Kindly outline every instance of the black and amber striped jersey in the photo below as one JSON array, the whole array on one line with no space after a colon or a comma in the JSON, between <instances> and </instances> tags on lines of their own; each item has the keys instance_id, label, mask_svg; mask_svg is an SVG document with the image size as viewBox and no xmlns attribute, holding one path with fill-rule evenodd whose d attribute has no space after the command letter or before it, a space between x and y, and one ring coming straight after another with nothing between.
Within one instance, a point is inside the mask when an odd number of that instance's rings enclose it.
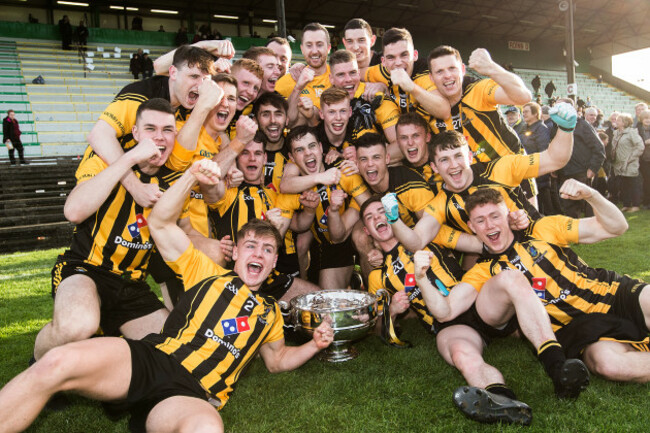
<instances>
[{"instance_id":1,"label":"black and amber striped jersey","mask_svg":"<svg viewBox=\"0 0 650 433\"><path fill-rule=\"evenodd\" d=\"M394 248L384 254L384 262L381 267L372 271L369 276L369 292L374 294L384 287L392 295L401 290L406 290L409 295L410 307L429 330L433 326L434 319L427 307L415 279L413 257L412 253L398 243ZM433 252L433 256L430 267L427 271L427 277L434 287L444 292L452 289L460 280L462 276L462 269L457 261L448 250L432 243L423 249Z\"/></svg>"},{"instance_id":2,"label":"black and amber striped jersey","mask_svg":"<svg viewBox=\"0 0 650 433\"><path fill-rule=\"evenodd\" d=\"M351 142L355 143L357 139L367 132L372 132L383 133L384 130L393 126L397 123L400 113L399 107L390 97L379 93L373 101L367 101L362 97L365 90L365 83L361 81L354 96L350 102L352 113L348 123L348 135Z\"/></svg>"},{"instance_id":3,"label":"black and amber striped jersey","mask_svg":"<svg viewBox=\"0 0 650 433\"><path fill-rule=\"evenodd\" d=\"M75 227L71 248L65 253L65 257L77 259L133 280L139 280L146 277L148 263L154 246L146 220L151 210L138 205L124 187L118 183L107 199L94 214ZM164 166L154 175L147 175L136 168L135 173L144 184L158 184L161 191L165 191L181 174ZM80 163L76 173L77 182L81 183L92 178L107 167L98 155L94 155Z\"/></svg>"},{"instance_id":4,"label":"black and amber striped jersey","mask_svg":"<svg viewBox=\"0 0 650 433\"><path fill-rule=\"evenodd\" d=\"M271 297L249 289L237 275L218 266L202 253L190 246L175 262L169 262L170 267L182 278L186 292L182 295L167 319L160 334L150 334L143 339L179 362L222 407L227 401L235 383L243 370L255 356L262 344L283 340L283 320L278 306Z\"/></svg>"},{"instance_id":5,"label":"black and amber striped jersey","mask_svg":"<svg viewBox=\"0 0 650 433\"><path fill-rule=\"evenodd\" d=\"M421 166L417 167L406 160L403 161L403 165L415 171L423 177L427 182L434 194L437 194L441 187L442 183L442 179L440 175L434 172L429 162L427 162Z\"/></svg>"},{"instance_id":6,"label":"black and amber striped jersey","mask_svg":"<svg viewBox=\"0 0 650 433\"><path fill-rule=\"evenodd\" d=\"M320 98L323 91L332 86L329 77L330 77L330 68L327 64L326 71L322 74L314 77L314 79L307 84L300 94L301 97L308 97L313 103L315 107L320 108ZM286 99L288 99L296 85L296 82L290 74L285 74L276 82L275 91L280 94Z\"/></svg>"},{"instance_id":7,"label":"black and amber striped jersey","mask_svg":"<svg viewBox=\"0 0 650 433\"><path fill-rule=\"evenodd\" d=\"M388 88L387 96L398 106L400 113L404 113L413 111L417 111L427 119L431 116L425 111L420 108L419 104L414 96L404 91L398 86L393 84L390 77L390 72L382 65L376 65L368 68L364 76L363 81L368 82L377 82L385 84ZM437 88L431 79L428 70L422 70L418 71L415 67L411 77L412 81L426 91L431 91Z\"/></svg>"},{"instance_id":8,"label":"black and amber striped jersey","mask_svg":"<svg viewBox=\"0 0 650 433\"><path fill-rule=\"evenodd\" d=\"M507 155L486 163L482 162L477 162L469 166L473 173L473 180L471 185L462 192L453 192L446 189L444 183L433 201L434 215L441 224L447 224L453 228L473 235L467 224L469 218L465 208L465 199L479 188L495 188L501 193L508 208L512 211L520 209L525 210L531 222L541 218L539 211L528 201L519 185L526 179L536 177L539 171L539 153L528 155Z\"/></svg>"},{"instance_id":9,"label":"black and amber striped jersey","mask_svg":"<svg viewBox=\"0 0 650 433\"><path fill-rule=\"evenodd\" d=\"M288 152L283 148L276 150L265 150L267 160L264 167L264 184L266 188L272 189L278 193L280 190L280 185L285 167L289 160Z\"/></svg>"},{"instance_id":10,"label":"black and amber striped jersey","mask_svg":"<svg viewBox=\"0 0 650 433\"><path fill-rule=\"evenodd\" d=\"M516 133L510 128L500 112L495 97L495 92L500 87L493 79L483 79L479 80L465 75L463 83L463 91L461 99L457 104L451 107L451 117L447 119L431 118L430 125L434 134L447 130L455 130L464 135L477 161L489 161L501 156L512 154L523 154L524 150Z\"/></svg>"},{"instance_id":11,"label":"black and amber striped jersey","mask_svg":"<svg viewBox=\"0 0 650 433\"><path fill-rule=\"evenodd\" d=\"M405 166L388 167L389 185L388 190L382 193L396 193L399 206L400 219L409 227L413 228L419 219L417 215L421 210L434 215L434 210L431 204L434 198L434 194L426 180L416 171Z\"/></svg>"},{"instance_id":12,"label":"black and amber striped jersey","mask_svg":"<svg viewBox=\"0 0 650 433\"><path fill-rule=\"evenodd\" d=\"M209 213L215 237L219 239L227 235L233 240L237 240L235 236L238 230L250 220L255 218L264 219L267 211L273 208L281 209L283 217L291 219L294 212L301 208L298 195L283 194L259 185L254 185L243 182L238 188L228 188L220 201L209 205ZM292 237L285 237L285 254L291 254L295 252L295 246Z\"/></svg>"},{"instance_id":13,"label":"black and amber striped jersey","mask_svg":"<svg viewBox=\"0 0 650 433\"><path fill-rule=\"evenodd\" d=\"M612 271L589 267L574 251L569 248L569 244L578 242L579 220L564 216L556 215L541 218L524 231L515 233L515 240L503 253L497 254L484 253L475 266L464 275L462 281L471 284L478 292L488 279L504 270L517 270L523 273L544 305L550 317L554 331L569 323L574 318L584 314L597 313L606 313L611 309L614 297L620 284L620 276Z\"/></svg>"},{"instance_id":14,"label":"black and amber striped jersey","mask_svg":"<svg viewBox=\"0 0 650 433\"><path fill-rule=\"evenodd\" d=\"M226 133L231 140L235 139L236 133L236 122L242 115L246 116L250 116L253 111L253 105L252 103L244 107L243 111L236 110L232 120L231 121L226 130Z\"/></svg>"}]
</instances>

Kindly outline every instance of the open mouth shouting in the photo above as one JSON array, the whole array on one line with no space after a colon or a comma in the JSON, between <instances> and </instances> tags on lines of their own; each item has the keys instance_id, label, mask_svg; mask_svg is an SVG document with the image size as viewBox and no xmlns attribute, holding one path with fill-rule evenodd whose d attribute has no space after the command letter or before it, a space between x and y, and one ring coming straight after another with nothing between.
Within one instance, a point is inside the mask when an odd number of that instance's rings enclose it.
<instances>
[{"instance_id":1,"label":"open mouth shouting","mask_svg":"<svg viewBox=\"0 0 650 433\"><path fill-rule=\"evenodd\" d=\"M199 96L198 92L194 91L190 91L188 94L187 101L188 99L188 103L190 106L194 106L197 103Z\"/></svg>"},{"instance_id":2,"label":"open mouth shouting","mask_svg":"<svg viewBox=\"0 0 650 433\"><path fill-rule=\"evenodd\" d=\"M305 160L305 165L307 169L309 172L313 172L316 171L318 167L317 166L316 158L315 157L311 157L306 159Z\"/></svg>"},{"instance_id":3,"label":"open mouth shouting","mask_svg":"<svg viewBox=\"0 0 650 433\"><path fill-rule=\"evenodd\" d=\"M217 120L218 118L219 122L224 123L228 121L229 114L230 114L229 110L220 110L216 112Z\"/></svg>"},{"instance_id":4,"label":"open mouth shouting","mask_svg":"<svg viewBox=\"0 0 650 433\"><path fill-rule=\"evenodd\" d=\"M371 184L377 183L378 181L378 171L373 169L374 170L367 170L366 173L366 181Z\"/></svg>"}]
</instances>

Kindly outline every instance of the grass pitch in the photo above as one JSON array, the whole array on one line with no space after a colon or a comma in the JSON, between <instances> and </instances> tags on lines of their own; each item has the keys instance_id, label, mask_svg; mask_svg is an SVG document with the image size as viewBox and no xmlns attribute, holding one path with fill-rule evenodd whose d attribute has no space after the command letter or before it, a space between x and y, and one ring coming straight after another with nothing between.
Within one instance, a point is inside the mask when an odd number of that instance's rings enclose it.
<instances>
[{"instance_id":1,"label":"grass pitch","mask_svg":"<svg viewBox=\"0 0 650 433\"><path fill-rule=\"evenodd\" d=\"M594 376L588 390L576 401L559 401L554 396L551 382L527 345L513 338L497 341L486 350L485 359L500 369L520 399L533 407L534 420L531 427L483 425L468 420L451 405L451 392L464 383L463 378L438 355L433 337L425 333L415 320L403 322L403 336L415 345L410 349L397 349L386 346L373 335L356 344L361 354L357 359L337 365L312 360L296 371L273 375L267 372L262 361L257 359L242 377L229 402L221 412L227 431L244 433L281 432L473 432L491 431L568 432L646 432L646 417L650 410L650 385L612 383ZM51 316L50 271L60 249L0 256L0 386L26 368L32 352L35 335ZM650 242L650 212L640 212L629 217L630 229L624 236L595 245L577 247L578 252L591 266L608 268L650 281L647 246ZM98 432L128 432L125 418L116 423L106 417L98 403L79 397L73 397L74 405L62 413L43 412L28 431L53 433Z\"/></svg>"}]
</instances>

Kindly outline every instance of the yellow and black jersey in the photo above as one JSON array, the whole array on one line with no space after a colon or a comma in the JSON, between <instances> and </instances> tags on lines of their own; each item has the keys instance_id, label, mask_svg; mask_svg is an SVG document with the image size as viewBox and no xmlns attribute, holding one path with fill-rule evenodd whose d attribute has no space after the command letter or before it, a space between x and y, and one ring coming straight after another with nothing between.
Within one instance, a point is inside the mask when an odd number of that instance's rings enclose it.
<instances>
[{"instance_id":1,"label":"yellow and black jersey","mask_svg":"<svg viewBox=\"0 0 650 433\"><path fill-rule=\"evenodd\" d=\"M584 314L597 313L606 313L611 309L614 297L620 284L620 276L613 271L591 268L573 251L569 248L569 244L578 242L579 220L564 216L559 215L540 218L525 231L516 232L514 242L501 254L484 253L475 266L466 273L462 281L471 284L478 292L488 279L504 270L518 270L524 274L543 303L550 317L554 331L569 323L574 318Z\"/></svg>"},{"instance_id":2,"label":"yellow and black jersey","mask_svg":"<svg viewBox=\"0 0 650 433\"><path fill-rule=\"evenodd\" d=\"M427 182L434 194L437 194L441 188L442 184L442 179L440 175L434 172L430 164L427 162L423 165L419 167L415 166L405 159L403 162L404 166L405 166L415 171L423 177Z\"/></svg>"},{"instance_id":3,"label":"yellow and black jersey","mask_svg":"<svg viewBox=\"0 0 650 433\"><path fill-rule=\"evenodd\" d=\"M239 229L250 220L256 218L264 219L267 211L273 208L281 209L283 217L291 219L294 212L301 208L298 195L281 194L267 188L243 182L239 187L227 189L223 198L216 203L209 205L209 216L214 232L214 237L220 240L223 236L230 235L232 240L236 240L236 234ZM285 254L291 254L295 252L293 236L285 237Z\"/></svg>"},{"instance_id":4,"label":"yellow and black jersey","mask_svg":"<svg viewBox=\"0 0 650 433\"><path fill-rule=\"evenodd\" d=\"M404 91L398 86L393 84L390 77L390 72L382 65L376 65L368 68L364 76L363 81L368 82L377 82L385 84L388 88L388 92L386 96L390 98L398 107L401 113L417 111L427 119L431 116L427 112L419 108L419 104L414 96ZM426 91L431 91L437 88L430 78L428 70L417 71L415 67L410 79L416 84L421 87Z\"/></svg>"},{"instance_id":5,"label":"yellow and black jersey","mask_svg":"<svg viewBox=\"0 0 650 433\"><path fill-rule=\"evenodd\" d=\"M470 167L473 173L473 182L466 190L457 193L447 190L443 184L439 192L433 201L434 215L441 224L447 224L453 228L473 235L467 224L469 218L465 208L465 199L479 188L495 188L501 193L508 208L512 211L520 209L525 210L531 222L541 218L541 214L526 198L523 191L518 185L526 179L536 177L539 171L539 153L528 155L510 155L498 158L487 163L481 162L474 163Z\"/></svg>"},{"instance_id":6,"label":"yellow and black jersey","mask_svg":"<svg viewBox=\"0 0 650 433\"><path fill-rule=\"evenodd\" d=\"M416 171L405 166L396 166L392 167L388 167L389 183L388 189L385 193L396 193L399 206L400 219L409 227L414 227L418 220L417 213L423 211L430 213L435 216L434 209L431 204L434 198L434 194L426 180Z\"/></svg>"},{"instance_id":7,"label":"yellow and black jersey","mask_svg":"<svg viewBox=\"0 0 650 433\"><path fill-rule=\"evenodd\" d=\"M362 178L357 174L349 176L342 173L339 183L335 185L318 185L311 188L319 194L320 202L316 210L315 220L312 225L311 230L316 240L320 243L331 243L328 225L328 216L331 196L331 192L335 189L343 190L348 196L345 201L344 205L340 207L339 214L343 214L351 206L359 211L359 206L356 202L355 198L367 191L367 187ZM340 158L331 165L325 164L325 170L334 167L338 167L344 160Z\"/></svg>"},{"instance_id":8,"label":"yellow and black jersey","mask_svg":"<svg viewBox=\"0 0 650 433\"><path fill-rule=\"evenodd\" d=\"M94 214L75 227L71 247L65 254L66 258L74 258L102 268L129 279L138 280L146 277L148 263L154 246L146 220L151 210L138 205L124 187L118 183L107 199ZM161 191L165 191L181 174L163 166L154 176L148 175L136 169L135 173L144 184L158 184ZM107 167L97 154L81 163L76 172L77 183L89 180Z\"/></svg>"},{"instance_id":9,"label":"yellow and black jersey","mask_svg":"<svg viewBox=\"0 0 650 433\"><path fill-rule=\"evenodd\" d=\"M524 150L516 133L510 128L498 109L498 105L495 99L495 92L500 87L494 80L488 79L477 80L467 75L463 82L463 93L460 101L455 105L451 107L451 117L447 120L431 118L430 125L434 134L447 130L455 130L464 135L477 161L489 161L501 156L512 154L523 154Z\"/></svg>"},{"instance_id":10,"label":"yellow and black jersey","mask_svg":"<svg viewBox=\"0 0 650 433\"><path fill-rule=\"evenodd\" d=\"M348 135L353 143L364 134L368 132L372 132L383 133L384 130L393 126L397 123L400 113L399 106L389 97L382 94L378 94L373 101L367 101L362 97L365 90L365 83L361 82L354 96L350 102L352 113L348 123Z\"/></svg>"},{"instance_id":11,"label":"yellow and black jersey","mask_svg":"<svg viewBox=\"0 0 650 433\"><path fill-rule=\"evenodd\" d=\"M230 140L234 139L236 135L236 124L241 115L247 116L251 116L253 111L253 105L252 103L246 106L245 106L243 110L236 110L232 120L231 121L226 130L226 134L229 136Z\"/></svg>"},{"instance_id":12,"label":"yellow and black jersey","mask_svg":"<svg viewBox=\"0 0 650 433\"><path fill-rule=\"evenodd\" d=\"M313 80L308 83L302 91L300 96L310 98L316 108L320 108L320 97L323 91L332 86L329 79L330 75L330 68L328 64L325 72L321 75L315 76ZM286 99L288 99L292 92L296 84L296 82L290 74L285 74L276 82L275 91L280 94Z\"/></svg>"},{"instance_id":13,"label":"yellow and black jersey","mask_svg":"<svg viewBox=\"0 0 650 433\"><path fill-rule=\"evenodd\" d=\"M271 297L257 291L251 291L236 274L220 267L191 245L175 262L168 263L182 278L186 292L182 295L167 319L160 334L151 334L142 339L177 360L220 404L219 408L223 407L242 371L255 356L262 344L283 340L283 320L278 306Z\"/></svg>"},{"instance_id":14,"label":"yellow and black jersey","mask_svg":"<svg viewBox=\"0 0 650 433\"><path fill-rule=\"evenodd\" d=\"M380 289L385 288L392 295L401 290L407 291L409 295L410 307L418 316L422 322L430 330L434 320L427 307L415 279L413 258L413 254L398 243L392 250L384 254L384 262L381 268L373 270L369 276L369 292L375 294ZM457 260L451 255L450 251L432 243L423 249L431 251L434 255L430 267L427 271L427 277L434 287L444 292L452 289L461 280L463 272Z\"/></svg>"},{"instance_id":15,"label":"yellow and black jersey","mask_svg":"<svg viewBox=\"0 0 650 433\"><path fill-rule=\"evenodd\" d=\"M266 188L272 189L278 193L280 190L280 185L286 164L289 162L289 156L284 147L278 150L266 150L267 161L264 168L264 184Z\"/></svg>"},{"instance_id":16,"label":"yellow and black jersey","mask_svg":"<svg viewBox=\"0 0 650 433\"><path fill-rule=\"evenodd\" d=\"M335 145L331 142L327 136L325 129L324 122L320 121L315 127L316 137L318 141L322 146L323 152L323 158L328 154L330 150L334 150L340 153L345 149L354 145L351 141L350 135L349 124L343 142L339 145Z\"/></svg>"}]
</instances>

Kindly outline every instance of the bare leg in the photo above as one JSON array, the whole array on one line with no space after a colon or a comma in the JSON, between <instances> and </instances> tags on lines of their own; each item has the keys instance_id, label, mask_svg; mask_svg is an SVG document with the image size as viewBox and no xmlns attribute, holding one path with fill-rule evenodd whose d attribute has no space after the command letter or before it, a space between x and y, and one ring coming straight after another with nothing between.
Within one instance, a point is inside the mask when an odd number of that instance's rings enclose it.
<instances>
[{"instance_id":1,"label":"bare leg","mask_svg":"<svg viewBox=\"0 0 650 433\"><path fill-rule=\"evenodd\" d=\"M484 342L478 333L473 329L465 325L455 325L444 329L436 336L436 341L439 352L445 361L459 370L469 385L484 388L491 384L500 383L505 383L502 374L494 367L486 363L482 356Z\"/></svg>"},{"instance_id":2,"label":"bare leg","mask_svg":"<svg viewBox=\"0 0 650 433\"><path fill-rule=\"evenodd\" d=\"M159 333L162 329L163 325L169 314L169 310L162 308L149 314L127 322L120 327L120 332L127 338L138 340L151 333Z\"/></svg>"},{"instance_id":3,"label":"bare leg","mask_svg":"<svg viewBox=\"0 0 650 433\"><path fill-rule=\"evenodd\" d=\"M280 301L288 302L295 297L308 293L320 290L320 287L308 281L304 280L300 278L294 278L294 281L287 292L283 295Z\"/></svg>"},{"instance_id":4,"label":"bare leg","mask_svg":"<svg viewBox=\"0 0 650 433\"><path fill-rule=\"evenodd\" d=\"M175 396L166 399L159 403L152 409L147 418L146 425L147 432L165 432L220 433L224 431L223 422L216 408L202 399L184 396Z\"/></svg>"},{"instance_id":5,"label":"bare leg","mask_svg":"<svg viewBox=\"0 0 650 433\"><path fill-rule=\"evenodd\" d=\"M369 274L374 268L368 261L368 253L375 247L372 238L363 231L363 223L360 219L354 226L351 235L353 244L356 250L359 254L359 259L362 275L365 283L367 284Z\"/></svg>"},{"instance_id":6,"label":"bare leg","mask_svg":"<svg viewBox=\"0 0 650 433\"><path fill-rule=\"evenodd\" d=\"M89 338L98 330L100 321L100 301L94 281L86 275L77 274L64 279L59 285L55 297L52 321L44 326L37 336L34 351L35 358L39 359L52 348L72 342Z\"/></svg>"},{"instance_id":7,"label":"bare leg","mask_svg":"<svg viewBox=\"0 0 650 433\"><path fill-rule=\"evenodd\" d=\"M586 364L591 371L602 376L607 379L615 381L633 382L644 383L650 382L650 352L639 352L633 349L630 345L613 341L599 341L588 346L585 351L583 357Z\"/></svg>"},{"instance_id":8,"label":"bare leg","mask_svg":"<svg viewBox=\"0 0 650 433\"><path fill-rule=\"evenodd\" d=\"M304 280L308 280L307 270L310 264L310 255L309 257L310 246L313 239L313 234L309 231L301 233L296 236L296 249L298 257L300 274L300 278Z\"/></svg>"},{"instance_id":9,"label":"bare leg","mask_svg":"<svg viewBox=\"0 0 650 433\"><path fill-rule=\"evenodd\" d=\"M325 289L343 289L348 288L353 270L353 266L348 266L346 267L333 268L325 269L321 269L319 275L319 286Z\"/></svg>"},{"instance_id":10,"label":"bare leg","mask_svg":"<svg viewBox=\"0 0 650 433\"><path fill-rule=\"evenodd\" d=\"M549 317L544 307L523 274L517 271L503 271L489 280L483 287L476 300L476 309L482 319L491 326L498 328L506 324L516 312L520 328L523 333L536 349L549 340L555 340L555 336L552 330Z\"/></svg>"},{"instance_id":11,"label":"bare leg","mask_svg":"<svg viewBox=\"0 0 650 433\"><path fill-rule=\"evenodd\" d=\"M639 301L640 305L645 317L646 328L650 331L650 285L643 286L643 288L639 297Z\"/></svg>"},{"instance_id":12,"label":"bare leg","mask_svg":"<svg viewBox=\"0 0 650 433\"><path fill-rule=\"evenodd\" d=\"M0 392L0 418L2 422L0 429L4 432L24 431L35 419L53 394L59 391L72 391L97 400L116 400L125 398L129 389L131 377L131 354L127 343L123 339L109 337L80 341L52 349L39 361L9 382Z\"/></svg>"}]
</instances>

